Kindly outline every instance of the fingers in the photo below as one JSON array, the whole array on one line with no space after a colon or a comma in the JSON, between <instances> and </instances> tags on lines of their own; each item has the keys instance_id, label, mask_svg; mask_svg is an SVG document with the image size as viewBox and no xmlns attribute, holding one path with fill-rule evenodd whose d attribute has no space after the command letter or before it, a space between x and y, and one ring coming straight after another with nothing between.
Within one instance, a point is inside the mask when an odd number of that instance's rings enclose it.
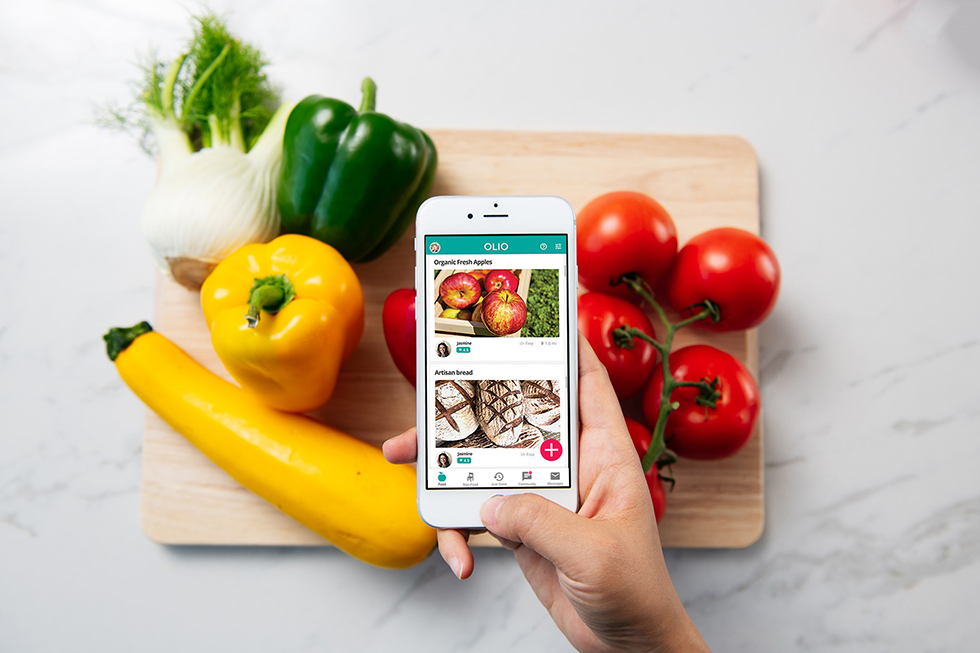
<instances>
[{"instance_id":1,"label":"fingers","mask_svg":"<svg viewBox=\"0 0 980 653\"><path fill-rule=\"evenodd\" d=\"M523 544L561 568L577 548L576 535L589 527L589 521L538 495L532 494L519 494L505 497L499 496L493 497L483 504L480 515L481 519L491 533L503 539Z\"/></svg>"},{"instance_id":2,"label":"fingers","mask_svg":"<svg viewBox=\"0 0 980 653\"><path fill-rule=\"evenodd\" d=\"M436 533L440 553L457 577L462 580L469 578L473 571L474 561L472 553L468 546L469 531L453 530L440 530Z\"/></svg>"},{"instance_id":3,"label":"fingers","mask_svg":"<svg viewBox=\"0 0 980 653\"><path fill-rule=\"evenodd\" d=\"M382 446L382 451L384 456L389 463L396 464L405 464L415 462L417 457L417 441L416 428L412 427L403 433L384 442Z\"/></svg>"},{"instance_id":4,"label":"fingers","mask_svg":"<svg viewBox=\"0 0 980 653\"><path fill-rule=\"evenodd\" d=\"M623 418L619 402L605 369L585 337L579 332L579 387L580 417L583 429L594 428L601 428L610 424L618 424Z\"/></svg>"},{"instance_id":5,"label":"fingers","mask_svg":"<svg viewBox=\"0 0 980 653\"><path fill-rule=\"evenodd\" d=\"M502 547L511 550L515 550L522 546L522 544L518 542L514 542L506 539L487 531Z\"/></svg>"},{"instance_id":6,"label":"fingers","mask_svg":"<svg viewBox=\"0 0 980 653\"><path fill-rule=\"evenodd\" d=\"M579 333L580 351L579 411L582 433L580 465L581 478L580 487L585 495L595 477L585 477L584 471L591 467L596 474L600 469L609 465L632 461L636 456L617 396L606 371L584 336Z\"/></svg>"}]
</instances>

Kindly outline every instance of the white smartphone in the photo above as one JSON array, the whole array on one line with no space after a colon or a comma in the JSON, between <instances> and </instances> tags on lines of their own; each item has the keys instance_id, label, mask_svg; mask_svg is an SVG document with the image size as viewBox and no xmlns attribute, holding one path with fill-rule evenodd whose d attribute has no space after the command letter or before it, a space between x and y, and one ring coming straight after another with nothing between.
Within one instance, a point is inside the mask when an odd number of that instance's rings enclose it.
<instances>
[{"instance_id":1,"label":"white smartphone","mask_svg":"<svg viewBox=\"0 0 980 653\"><path fill-rule=\"evenodd\" d=\"M578 447L577 278L574 210L559 197L495 197L443 196L430 198L419 209L416 222L418 510L424 522L439 528L483 528L478 514L484 501L497 494L536 493L574 511L578 509Z\"/></svg>"}]
</instances>

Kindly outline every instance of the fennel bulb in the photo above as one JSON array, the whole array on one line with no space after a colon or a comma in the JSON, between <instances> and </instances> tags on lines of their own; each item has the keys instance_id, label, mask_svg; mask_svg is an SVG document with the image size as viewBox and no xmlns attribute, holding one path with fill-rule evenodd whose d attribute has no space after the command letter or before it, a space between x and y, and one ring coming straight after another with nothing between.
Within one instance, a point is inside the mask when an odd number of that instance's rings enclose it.
<instances>
[{"instance_id":1,"label":"fennel bulb","mask_svg":"<svg viewBox=\"0 0 980 653\"><path fill-rule=\"evenodd\" d=\"M162 150L159 177L142 213L142 230L160 267L185 287L198 289L212 269L229 254L246 244L271 240L280 233L276 194L281 161L283 129L290 110L284 107L278 111L252 150L247 153L232 145L220 144L191 153L189 147L183 155L166 161Z\"/></svg>"},{"instance_id":2,"label":"fennel bulb","mask_svg":"<svg viewBox=\"0 0 980 653\"><path fill-rule=\"evenodd\" d=\"M168 66L152 59L145 67L144 89L135 104L124 111L112 111L114 122L122 126L137 124L144 132L144 143L151 138L158 156L158 179L142 213L142 230L161 269L184 286L197 291L212 269L229 254L245 244L269 241L280 233L276 198L284 130L291 107L282 105L273 113L278 100L262 71L266 63L255 48L234 39L217 17L207 15L195 18L195 33L186 51Z\"/></svg>"}]
</instances>

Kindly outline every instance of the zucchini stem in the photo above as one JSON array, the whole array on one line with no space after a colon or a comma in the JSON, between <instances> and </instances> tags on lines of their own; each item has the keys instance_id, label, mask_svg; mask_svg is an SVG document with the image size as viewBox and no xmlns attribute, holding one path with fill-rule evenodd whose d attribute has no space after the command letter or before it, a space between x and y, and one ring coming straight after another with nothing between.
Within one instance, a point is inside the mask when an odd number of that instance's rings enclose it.
<instances>
[{"instance_id":1,"label":"zucchini stem","mask_svg":"<svg viewBox=\"0 0 980 653\"><path fill-rule=\"evenodd\" d=\"M140 336L153 331L151 326L147 321L143 321L129 328L112 328L102 337L106 344L108 357L111 361L115 361L119 354L126 349Z\"/></svg>"}]
</instances>

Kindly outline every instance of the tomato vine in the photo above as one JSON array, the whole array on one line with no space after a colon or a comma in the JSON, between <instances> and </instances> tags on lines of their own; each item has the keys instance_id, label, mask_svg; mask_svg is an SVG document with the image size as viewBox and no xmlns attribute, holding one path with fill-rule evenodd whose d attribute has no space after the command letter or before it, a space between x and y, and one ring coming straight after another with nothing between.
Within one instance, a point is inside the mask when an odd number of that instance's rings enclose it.
<instances>
[{"instance_id":1,"label":"tomato vine","mask_svg":"<svg viewBox=\"0 0 980 653\"><path fill-rule=\"evenodd\" d=\"M619 279L654 309L665 328L663 344L635 327L626 324L612 331L616 346L631 350L635 345L635 339L639 338L651 344L660 353L664 380L659 413L649 448L642 459L644 474L656 465L660 467L676 462L676 456L667 449L665 438L666 425L670 413L680 407L679 403L671 400L672 391L682 387L694 387L700 389L695 401L706 408L714 408L721 395L718 389L719 379L692 381L676 381L670 370L669 356L675 334L680 329L700 320L709 319L717 323L720 318L720 311L717 305L708 300L691 307L692 316L675 323L670 322L664 310L654 298L652 289L639 275L627 274Z\"/></svg>"}]
</instances>

